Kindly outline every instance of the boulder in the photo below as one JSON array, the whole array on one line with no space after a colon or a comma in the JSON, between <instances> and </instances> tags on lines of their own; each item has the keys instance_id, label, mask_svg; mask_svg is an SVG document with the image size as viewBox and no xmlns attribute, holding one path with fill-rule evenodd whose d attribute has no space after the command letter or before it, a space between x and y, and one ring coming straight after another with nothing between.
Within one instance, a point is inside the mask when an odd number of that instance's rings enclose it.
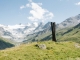
<instances>
[{"instance_id":1,"label":"boulder","mask_svg":"<svg viewBox=\"0 0 80 60\"><path fill-rule=\"evenodd\" d=\"M46 45L44 44L37 44L35 45L41 49L46 49Z\"/></svg>"}]
</instances>

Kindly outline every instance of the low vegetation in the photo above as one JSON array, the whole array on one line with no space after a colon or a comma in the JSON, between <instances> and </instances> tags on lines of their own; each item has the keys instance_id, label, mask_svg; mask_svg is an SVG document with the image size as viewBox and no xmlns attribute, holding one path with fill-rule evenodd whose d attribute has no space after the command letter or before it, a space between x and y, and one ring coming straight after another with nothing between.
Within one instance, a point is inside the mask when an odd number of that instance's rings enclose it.
<instances>
[{"instance_id":1,"label":"low vegetation","mask_svg":"<svg viewBox=\"0 0 80 60\"><path fill-rule=\"evenodd\" d=\"M0 50L0 60L80 60L80 46L79 48L80 44L73 42L70 41L66 42L55 42L49 41L45 41L43 42L37 42L25 44L11 48L4 50ZM46 45L46 49L41 49L37 46L36 45L39 44L45 44Z\"/></svg>"}]
</instances>

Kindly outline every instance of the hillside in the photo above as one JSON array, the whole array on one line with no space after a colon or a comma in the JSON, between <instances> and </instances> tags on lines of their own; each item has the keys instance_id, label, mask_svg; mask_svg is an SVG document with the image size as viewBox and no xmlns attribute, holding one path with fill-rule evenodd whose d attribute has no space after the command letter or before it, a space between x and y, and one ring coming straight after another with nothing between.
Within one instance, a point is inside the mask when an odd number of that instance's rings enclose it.
<instances>
[{"instance_id":1,"label":"hillside","mask_svg":"<svg viewBox=\"0 0 80 60\"><path fill-rule=\"evenodd\" d=\"M57 32L56 37L57 35L57 40L60 41L72 41L80 43L80 22L79 24L73 27L68 29L64 29Z\"/></svg>"},{"instance_id":2,"label":"hillside","mask_svg":"<svg viewBox=\"0 0 80 60\"><path fill-rule=\"evenodd\" d=\"M12 47L15 45L13 44L9 41L6 39L0 37L0 50Z\"/></svg>"},{"instance_id":3,"label":"hillside","mask_svg":"<svg viewBox=\"0 0 80 60\"><path fill-rule=\"evenodd\" d=\"M35 43L37 42L34 43L21 45L16 47L4 50L1 50L0 53L0 60L80 60L80 44L73 42L68 41L70 42L56 42L56 43L51 41L47 41L45 42L41 42ZM38 45L41 44L45 44L47 48L45 49L41 49L36 46L37 43Z\"/></svg>"},{"instance_id":4,"label":"hillside","mask_svg":"<svg viewBox=\"0 0 80 60\"><path fill-rule=\"evenodd\" d=\"M34 33L26 35L25 40L24 39L23 43L30 42L38 41L42 40L42 41L51 39L51 26L50 22L46 23L45 25L41 23L37 28L37 29L33 31L37 31L38 29L38 32L34 32ZM58 24L56 24L56 35L57 39L61 41L63 39L64 41L64 38L62 38L63 35L66 35L64 34L63 33L67 32L66 31L80 23L80 14L77 15L72 17L70 17L66 19L62 22ZM76 29L75 33L77 31ZM62 34L63 34L62 36L61 34ZM69 38L68 40L70 40ZM66 37L67 36L65 36L65 37ZM71 37L71 36L70 35L70 37Z\"/></svg>"},{"instance_id":5,"label":"hillside","mask_svg":"<svg viewBox=\"0 0 80 60\"><path fill-rule=\"evenodd\" d=\"M58 30L56 30L56 37L57 41L72 41L80 43L80 23L76 25L77 26L65 28ZM23 41L23 43L30 42L39 41L43 41L52 39L52 36L51 31L44 31L37 33L40 35L33 34L31 35L29 40Z\"/></svg>"}]
</instances>

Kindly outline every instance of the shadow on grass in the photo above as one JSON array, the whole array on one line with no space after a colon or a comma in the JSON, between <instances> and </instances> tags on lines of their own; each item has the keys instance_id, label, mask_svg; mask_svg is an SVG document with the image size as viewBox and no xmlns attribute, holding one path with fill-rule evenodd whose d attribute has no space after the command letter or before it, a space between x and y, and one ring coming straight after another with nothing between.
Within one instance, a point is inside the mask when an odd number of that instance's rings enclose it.
<instances>
[{"instance_id":1,"label":"shadow on grass","mask_svg":"<svg viewBox=\"0 0 80 60\"><path fill-rule=\"evenodd\" d=\"M0 50L2 50L8 48L14 47L14 45L10 43L6 42L2 40L0 40Z\"/></svg>"}]
</instances>

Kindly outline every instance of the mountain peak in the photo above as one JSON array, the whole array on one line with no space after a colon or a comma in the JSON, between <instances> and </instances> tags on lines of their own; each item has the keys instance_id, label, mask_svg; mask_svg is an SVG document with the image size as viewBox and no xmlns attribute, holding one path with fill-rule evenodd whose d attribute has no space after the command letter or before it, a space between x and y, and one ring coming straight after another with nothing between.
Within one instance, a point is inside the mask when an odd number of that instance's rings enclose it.
<instances>
[{"instance_id":1,"label":"mountain peak","mask_svg":"<svg viewBox=\"0 0 80 60\"><path fill-rule=\"evenodd\" d=\"M31 24L33 25L31 26L37 27L39 25L37 24L39 23L35 22Z\"/></svg>"},{"instance_id":2,"label":"mountain peak","mask_svg":"<svg viewBox=\"0 0 80 60\"><path fill-rule=\"evenodd\" d=\"M73 17L70 17L65 20L58 25L58 28L62 28L60 29L68 27L72 27L80 23L80 14L77 15Z\"/></svg>"}]
</instances>

